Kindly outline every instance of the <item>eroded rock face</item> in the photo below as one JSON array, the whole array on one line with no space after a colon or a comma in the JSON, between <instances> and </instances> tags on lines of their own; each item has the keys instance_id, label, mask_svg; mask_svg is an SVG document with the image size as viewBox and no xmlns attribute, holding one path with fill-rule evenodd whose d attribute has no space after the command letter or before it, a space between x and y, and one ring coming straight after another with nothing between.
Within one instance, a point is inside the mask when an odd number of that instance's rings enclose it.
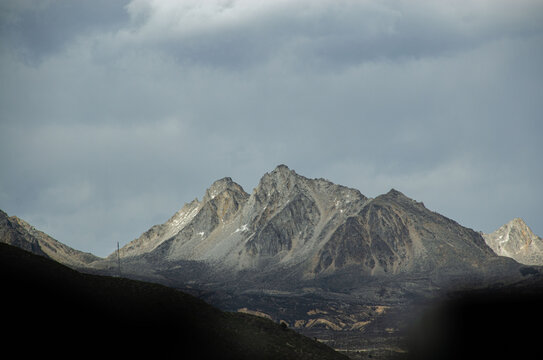
<instances>
[{"instance_id":1,"label":"eroded rock face","mask_svg":"<svg viewBox=\"0 0 543 360\"><path fill-rule=\"evenodd\" d=\"M333 270L352 264L361 264L364 273L373 275L380 274L396 274L408 272L427 272L476 268L484 259L493 258L492 251L486 246L481 236L473 230L465 228L455 222L425 208L423 204L410 199L395 189L367 202L358 214L350 217L337 229L322 249L315 271L317 272Z\"/></svg>"},{"instance_id":2,"label":"eroded rock face","mask_svg":"<svg viewBox=\"0 0 543 360\"><path fill-rule=\"evenodd\" d=\"M385 210L374 204L369 204L356 216L349 217L345 223L339 226L321 251L319 261L315 269L317 273L330 269L341 268L350 264L360 264L367 273L384 272L397 272L400 266L407 264L413 255L411 250L412 244L407 227L396 213Z\"/></svg>"},{"instance_id":3,"label":"eroded rock face","mask_svg":"<svg viewBox=\"0 0 543 360\"><path fill-rule=\"evenodd\" d=\"M301 193L297 195L280 210L275 213L268 219L264 220L267 217L261 217L262 227L246 244L246 249L248 253L254 256L260 255L269 256L274 256L282 252L288 252L298 243L302 243L313 236L315 226L318 224L320 217L320 212L315 202L309 197Z\"/></svg>"},{"instance_id":4,"label":"eroded rock face","mask_svg":"<svg viewBox=\"0 0 543 360\"><path fill-rule=\"evenodd\" d=\"M497 255L509 257L523 264L530 265L543 265L543 240L532 232L525 222L521 218L516 218L504 225L491 234L483 234L484 239L488 245Z\"/></svg>"},{"instance_id":5,"label":"eroded rock face","mask_svg":"<svg viewBox=\"0 0 543 360\"><path fill-rule=\"evenodd\" d=\"M395 190L374 199L367 198L357 190L334 184L324 179L307 179L284 165L280 165L270 173L266 173L250 195L229 178L218 180L207 190L201 201L196 200L186 205L164 224L155 226L138 238L121 249L121 257L137 263L137 257L145 257L147 262L164 265L182 261L204 262L223 272L257 271L270 274L276 271L288 271L301 279L309 279L324 274L330 274L355 266L359 275L393 275L407 272L454 271L478 268L485 259L496 257L478 233L425 208L423 204L415 201Z\"/></svg>"}]
</instances>

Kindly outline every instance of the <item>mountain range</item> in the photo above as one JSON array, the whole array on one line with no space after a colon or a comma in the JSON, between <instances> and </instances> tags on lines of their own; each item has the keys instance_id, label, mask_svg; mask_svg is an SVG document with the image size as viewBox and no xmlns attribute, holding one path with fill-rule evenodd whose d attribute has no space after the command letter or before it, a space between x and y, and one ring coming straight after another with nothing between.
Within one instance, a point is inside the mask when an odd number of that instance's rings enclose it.
<instances>
[{"instance_id":1,"label":"mountain range","mask_svg":"<svg viewBox=\"0 0 543 360\"><path fill-rule=\"evenodd\" d=\"M166 281L174 281L178 277L167 275L165 270L198 266L209 268L202 276L212 274L213 278L265 280L269 283L280 277L303 282L356 270L359 277L390 276L406 274L424 274L432 278L441 279L467 273L476 274L487 273L495 264L506 265L508 260L498 258L480 234L426 208L424 204L413 200L394 189L375 198L368 198L355 189L344 187L323 179L307 179L282 164L262 177L257 187L249 194L230 178L223 178L213 183L200 201L196 199L187 204L163 224L156 225L103 261L94 262L92 266L97 269L113 268L119 255L128 272L136 272L140 275L161 277Z\"/></svg>"},{"instance_id":2,"label":"mountain range","mask_svg":"<svg viewBox=\"0 0 543 360\"><path fill-rule=\"evenodd\" d=\"M515 220L491 234L482 234L426 208L423 203L411 199L395 189L374 198L366 197L358 190L335 184L325 179L308 179L281 164L262 178L250 194L228 177L216 181L206 191L202 199L189 202L164 223L156 225L106 258L101 258L69 248L15 217L0 212L0 241L22 247L87 273L120 276L159 283L186 291L223 310L249 313L283 322L300 333L317 338L355 359L368 356L389 358L403 354L406 329L420 311L421 305L457 289L477 289L515 284L532 277L538 278L541 272L540 240L521 220Z\"/></svg>"}]
</instances>

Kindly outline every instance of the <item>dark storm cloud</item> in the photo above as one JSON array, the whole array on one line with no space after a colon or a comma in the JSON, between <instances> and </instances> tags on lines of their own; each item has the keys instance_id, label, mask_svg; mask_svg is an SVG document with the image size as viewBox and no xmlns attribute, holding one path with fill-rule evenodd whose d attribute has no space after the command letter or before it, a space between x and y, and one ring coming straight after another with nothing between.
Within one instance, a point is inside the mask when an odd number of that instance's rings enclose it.
<instances>
[{"instance_id":1,"label":"dark storm cloud","mask_svg":"<svg viewBox=\"0 0 543 360\"><path fill-rule=\"evenodd\" d=\"M543 61L543 12L538 1L326 1L155 1L138 0L125 2L7 2L2 9L2 40L0 44L0 149L3 153L0 176L0 209L21 217L73 247L106 256L118 242L125 244L154 224L163 222L185 203L202 194L214 180L228 175L250 192L263 174L282 162L307 177L325 177L337 183L357 188L367 196L377 196L393 187L465 225L488 232L519 215L541 236L543 232L541 218L543 199L538 181L543 175L540 163L543 103L540 65Z\"/></svg>"},{"instance_id":2,"label":"dark storm cloud","mask_svg":"<svg viewBox=\"0 0 543 360\"><path fill-rule=\"evenodd\" d=\"M35 63L39 61L45 56L53 54L61 50L77 37L93 31L107 32L117 30L126 25L129 19L124 7L130 0L91 0L73 1L67 0L45 1L17 1L9 0L0 5L2 39L14 47L26 62Z\"/></svg>"}]
</instances>

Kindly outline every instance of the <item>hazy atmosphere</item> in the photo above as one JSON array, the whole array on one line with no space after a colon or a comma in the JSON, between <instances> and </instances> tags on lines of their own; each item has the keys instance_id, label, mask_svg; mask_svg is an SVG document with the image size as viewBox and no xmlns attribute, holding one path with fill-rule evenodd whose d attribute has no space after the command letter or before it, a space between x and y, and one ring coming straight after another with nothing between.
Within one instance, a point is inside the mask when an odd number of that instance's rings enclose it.
<instances>
[{"instance_id":1,"label":"hazy atmosphere","mask_svg":"<svg viewBox=\"0 0 543 360\"><path fill-rule=\"evenodd\" d=\"M308 178L322 178L357 189L373 198L393 188L467 227L489 233L515 217L522 217L537 235L543 236L543 149L543 2L539 0L462 0L454 1L320 0L275 1L234 0L32 1L2 0L0 8L0 209L23 219L67 245L103 257L132 240L153 225L163 222L220 178L230 176L250 194L262 175L282 163Z\"/></svg>"}]
</instances>

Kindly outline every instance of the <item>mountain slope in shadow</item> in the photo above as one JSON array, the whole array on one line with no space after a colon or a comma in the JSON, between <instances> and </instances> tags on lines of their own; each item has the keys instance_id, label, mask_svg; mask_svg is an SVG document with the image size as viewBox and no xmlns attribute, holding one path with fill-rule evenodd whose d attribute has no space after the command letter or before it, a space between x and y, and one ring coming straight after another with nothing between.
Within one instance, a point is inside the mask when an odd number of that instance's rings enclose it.
<instances>
[{"instance_id":1,"label":"mountain slope in shadow","mask_svg":"<svg viewBox=\"0 0 543 360\"><path fill-rule=\"evenodd\" d=\"M426 307L422 316L412 324L409 334L409 359L423 360L472 359L519 359L540 358L543 353L541 346L541 335L537 330L543 321L543 275L535 272L525 280L509 285L459 291L452 292Z\"/></svg>"},{"instance_id":2,"label":"mountain slope in shadow","mask_svg":"<svg viewBox=\"0 0 543 360\"><path fill-rule=\"evenodd\" d=\"M223 312L192 296L160 285L119 278L82 274L50 260L6 244L0 244L0 282L2 290L2 324L7 333L3 335L4 353L14 350L18 353L69 355L73 356L97 354L106 355L118 354L125 356L149 354L154 356L175 355L180 358L249 359L347 359L342 355L322 344L300 335L269 320L245 314Z\"/></svg>"}]
</instances>

